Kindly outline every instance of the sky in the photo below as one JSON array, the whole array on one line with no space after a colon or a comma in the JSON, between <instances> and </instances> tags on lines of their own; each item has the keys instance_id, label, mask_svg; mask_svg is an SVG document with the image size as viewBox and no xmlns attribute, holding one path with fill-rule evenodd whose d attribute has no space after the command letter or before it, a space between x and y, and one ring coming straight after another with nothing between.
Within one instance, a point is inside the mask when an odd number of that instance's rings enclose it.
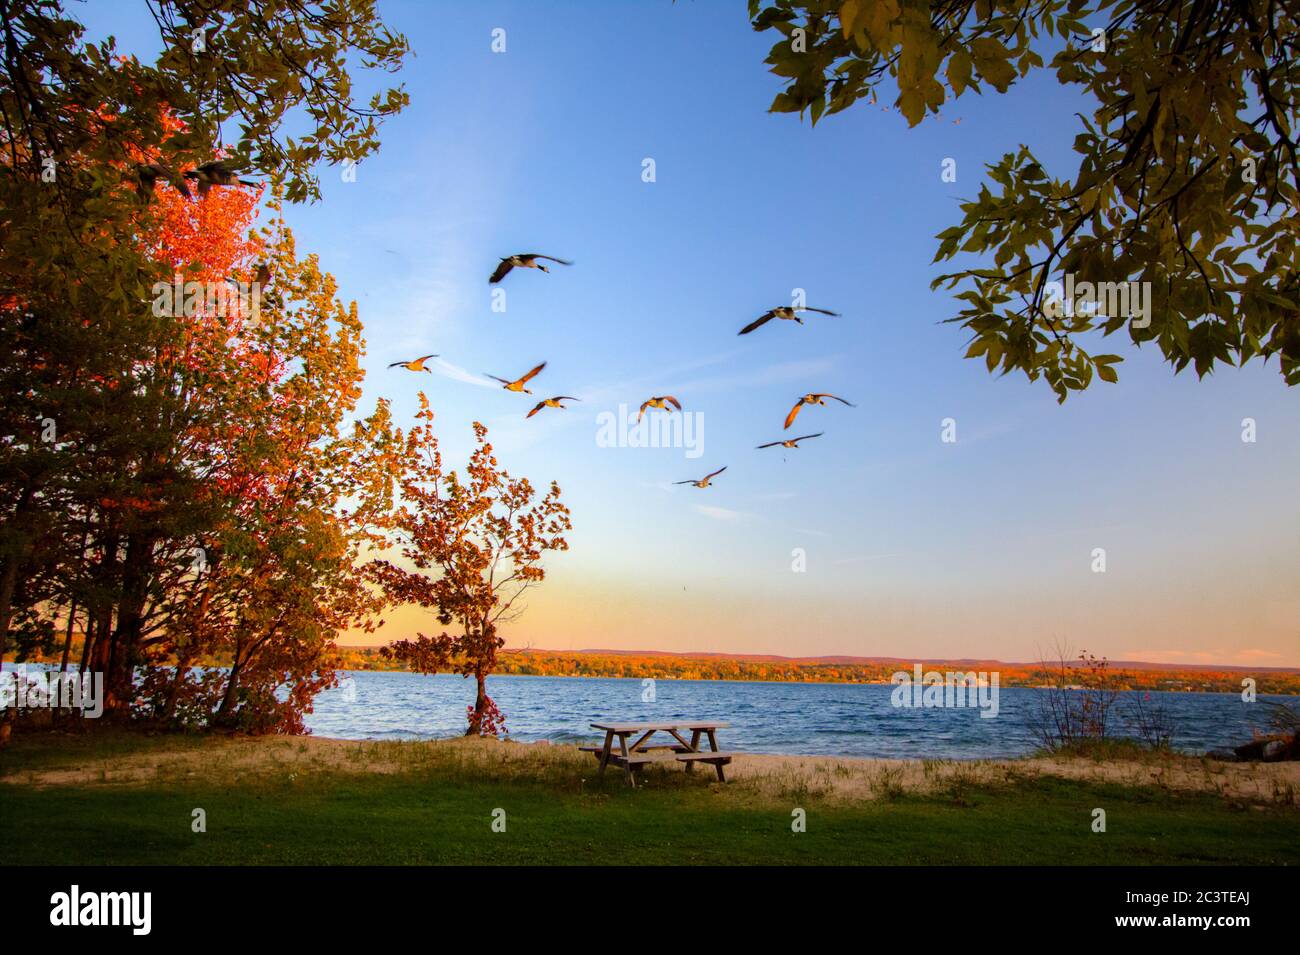
<instances>
[{"instance_id":1,"label":"sky","mask_svg":"<svg viewBox=\"0 0 1300 955\"><path fill-rule=\"evenodd\" d=\"M1300 666L1300 391L1285 387L1275 363L1176 376L1153 348L1138 350L1117 334L1104 350L1124 355L1118 385L1099 384L1059 405L1045 383L988 375L982 361L963 360L968 334L946 320L960 305L929 281L963 261L932 266L936 233L960 220L959 202L976 196L986 164L1027 143L1053 175L1071 175L1079 101L1046 74L1003 94L965 95L911 130L897 112L862 103L817 125L766 110L781 84L762 62L775 36L751 31L743 2L381 3L381 16L415 51L400 75L412 105L381 128L382 150L356 168L355 182L324 167L322 202L286 211L300 253L314 252L360 309L368 344L363 415L387 397L399 422L409 423L420 387L430 396L447 460L463 461L472 445L471 421L485 423L502 465L540 486L557 479L574 518L569 551L547 558L547 578L506 633L507 646L1027 660L1066 646L1115 659L1259 666ZM602 438L601 418L658 394L676 394L692 419L692 447L617 447ZM159 41L143 4L95 1L71 7L95 38L111 32L124 50L152 56ZM505 311L495 311L487 278L502 255L535 251L575 261L548 274L518 269L504 280ZM771 323L742 338L736 331L771 307L789 303L794 290L842 316ZM424 611L392 611L372 643L437 628ZM798 395L832 391L857 405L806 408L788 433L781 424ZM532 397L502 391L484 372L512 379L545 359ZM429 376L385 366L430 352L442 355ZM536 400L561 393L583 401L524 419ZM825 434L792 451L755 445L820 430ZM727 466L709 489L674 484ZM941 180L944 159L956 160L956 182ZM1242 442L1245 417L1255 419L1256 441ZM943 442L943 420L954 419L956 442ZM492 50L495 29L505 30L505 53ZM357 78L361 91L391 77Z\"/></svg>"}]
</instances>

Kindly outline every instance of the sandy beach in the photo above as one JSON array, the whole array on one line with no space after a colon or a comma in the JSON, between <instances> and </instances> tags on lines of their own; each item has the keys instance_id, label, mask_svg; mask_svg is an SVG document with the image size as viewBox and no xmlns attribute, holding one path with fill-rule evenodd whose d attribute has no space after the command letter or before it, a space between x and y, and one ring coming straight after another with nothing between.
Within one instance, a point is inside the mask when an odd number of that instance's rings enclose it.
<instances>
[{"instance_id":1,"label":"sandy beach","mask_svg":"<svg viewBox=\"0 0 1300 955\"><path fill-rule=\"evenodd\" d=\"M0 783L34 786L134 786L199 778L239 780L280 776L305 779L313 775L386 775L408 773L428 766L449 765L468 775L497 780L570 778L579 787L596 778L596 760L573 746L501 742L491 738L398 742L358 741L311 737L251 737L201 740L177 737L140 752L101 756L0 775ZM775 799L803 796L843 803L865 802L907 793L924 794L949 791L955 787L1011 785L1039 776L1179 792L1212 793L1231 801L1300 806L1300 763L1230 763L1175 754L1150 754L1135 758L1101 759L1049 756L1012 760L901 760L753 754L738 756L727 770L729 783L721 784L702 774L692 784L733 789L737 794ZM646 776L648 786L683 782L680 766L652 766ZM621 778L621 771L610 768L612 778Z\"/></svg>"}]
</instances>

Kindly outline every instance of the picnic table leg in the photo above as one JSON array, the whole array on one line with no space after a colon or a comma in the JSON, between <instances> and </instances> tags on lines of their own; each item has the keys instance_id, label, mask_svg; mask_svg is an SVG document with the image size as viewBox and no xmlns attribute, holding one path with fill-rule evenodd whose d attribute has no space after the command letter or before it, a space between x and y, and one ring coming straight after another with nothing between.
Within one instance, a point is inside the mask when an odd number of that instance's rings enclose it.
<instances>
[{"instance_id":1,"label":"picnic table leg","mask_svg":"<svg viewBox=\"0 0 1300 955\"><path fill-rule=\"evenodd\" d=\"M624 767L626 775L630 785L635 789L635 783L634 770L631 762L629 758L630 754L627 739L628 734L622 732L619 736L621 751L624 761Z\"/></svg>"},{"instance_id":2,"label":"picnic table leg","mask_svg":"<svg viewBox=\"0 0 1300 955\"><path fill-rule=\"evenodd\" d=\"M715 732L713 729L709 729L707 732L712 752L718 752L719 748L717 744ZM714 764L719 782L726 782L722 762L718 762Z\"/></svg>"},{"instance_id":3,"label":"picnic table leg","mask_svg":"<svg viewBox=\"0 0 1300 955\"><path fill-rule=\"evenodd\" d=\"M690 745L690 749L693 753L698 751L701 731L697 729L693 730ZM685 769L687 773L693 772L694 760L686 763Z\"/></svg>"},{"instance_id":4,"label":"picnic table leg","mask_svg":"<svg viewBox=\"0 0 1300 955\"><path fill-rule=\"evenodd\" d=\"M613 731L608 731L599 760L598 777L603 777L610 755L613 736Z\"/></svg>"}]
</instances>

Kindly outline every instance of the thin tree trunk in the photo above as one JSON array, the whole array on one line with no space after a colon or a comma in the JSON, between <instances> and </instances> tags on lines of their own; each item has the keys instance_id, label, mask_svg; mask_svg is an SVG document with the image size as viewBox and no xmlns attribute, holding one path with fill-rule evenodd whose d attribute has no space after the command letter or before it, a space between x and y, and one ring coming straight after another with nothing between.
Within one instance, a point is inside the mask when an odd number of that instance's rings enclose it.
<instances>
[{"instance_id":1,"label":"thin tree trunk","mask_svg":"<svg viewBox=\"0 0 1300 955\"><path fill-rule=\"evenodd\" d=\"M183 657L178 657L176 671L167 695L161 716L164 721L170 723L174 718L178 703L179 693L192 661L192 656L187 654Z\"/></svg>"},{"instance_id":2,"label":"thin tree trunk","mask_svg":"<svg viewBox=\"0 0 1300 955\"><path fill-rule=\"evenodd\" d=\"M152 571L153 538L145 536L132 536L128 541L123 567L123 577L120 603L105 675L106 695L105 712L121 719L129 715L130 705L134 697L134 674L144 622L143 616L149 577Z\"/></svg>"},{"instance_id":3,"label":"thin tree trunk","mask_svg":"<svg viewBox=\"0 0 1300 955\"><path fill-rule=\"evenodd\" d=\"M474 711L471 717L465 736L481 735L482 720L488 699L486 692L485 681L486 674L481 670L475 672L477 687L477 693Z\"/></svg>"},{"instance_id":4,"label":"thin tree trunk","mask_svg":"<svg viewBox=\"0 0 1300 955\"><path fill-rule=\"evenodd\" d=\"M94 637L94 613L88 610L85 631L83 635L83 645L78 672L80 676L84 676L86 672Z\"/></svg>"},{"instance_id":5,"label":"thin tree trunk","mask_svg":"<svg viewBox=\"0 0 1300 955\"><path fill-rule=\"evenodd\" d=\"M74 628L77 609L77 602L75 596L70 599L66 632L60 669L60 673L65 673L68 668L71 647L72 635ZM80 574L84 566L85 554L88 532L83 530L78 557L77 573ZM88 636L83 630L83 642ZM89 617L86 624L89 629Z\"/></svg>"},{"instance_id":6,"label":"thin tree trunk","mask_svg":"<svg viewBox=\"0 0 1300 955\"><path fill-rule=\"evenodd\" d=\"M240 671L243 664L240 659L240 647L237 643L228 680L222 701L213 720L214 724L230 726L234 724L234 714Z\"/></svg>"},{"instance_id":7,"label":"thin tree trunk","mask_svg":"<svg viewBox=\"0 0 1300 955\"><path fill-rule=\"evenodd\" d=\"M12 601L16 586L19 560L16 555L11 555L5 560L3 572L0 576L0 670L2 670L7 647L8 633L12 612Z\"/></svg>"},{"instance_id":8,"label":"thin tree trunk","mask_svg":"<svg viewBox=\"0 0 1300 955\"><path fill-rule=\"evenodd\" d=\"M59 673L64 675L68 668L76 611L76 604L75 599L70 602L67 623ZM57 724L60 720L62 715L62 706L56 706L51 710L52 721Z\"/></svg>"},{"instance_id":9,"label":"thin tree trunk","mask_svg":"<svg viewBox=\"0 0 1300 955\"><path fill-rule=\"evenodd\" d=\"M3 561L3 570L0 574L0 671L2 671L7 644L9 628L12 616L12 604L17 584L19 568L24 558L27 545L22 531L14 529L24 527L33 491L29 482L24 488L5 533L6 538L12 535L17 539L6 541L8 552Z\"/></svg>"},{"instance_id":10,"label":"thin tree trunk","mask_svg":"<svg viewBox=\"0 0 1300 955\"><path fill-rule=\"evenodd\" d=\"M69 609L60 669L60 673L67 672L70 656L72 638L75 622L75 617L77 608L75 598L70 604Z\"/></svg>"}]
</instances>

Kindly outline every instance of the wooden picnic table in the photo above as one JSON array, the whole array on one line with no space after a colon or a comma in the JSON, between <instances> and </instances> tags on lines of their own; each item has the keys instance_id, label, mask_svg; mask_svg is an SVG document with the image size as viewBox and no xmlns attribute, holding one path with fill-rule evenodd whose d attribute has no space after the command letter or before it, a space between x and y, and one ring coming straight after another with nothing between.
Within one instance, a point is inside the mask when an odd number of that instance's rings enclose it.
<instances>
[{"instance_id":1,"label":"wooden picnic table","mask_svg":"<svg viewBox=\"0 0 1300 955\"><path fill-rule=\"evenodd\" d=\"M719 781L726 782L723 767L739 754L719 750L715 731L729 726L727 722L677 720L668 722L629 722L591 723L592 728L606 733L603 745L580 747L583 751L593 752L599 762L598 775L603 776L606 766L611 763L623 767L630 784L635 786L635 771L651 762L682 762L689 773L697 761L714 765ZM667 733L675 742L654 745L648 742L657 733ZM701 737L707 737L710 749L700 749ZM629 745L628 738L639 734L638 738ZM687 730L691 734L689 742L683 735ZM615 737L618 741L617 752L614 746Z\"/></svg>"}]
</instances>

